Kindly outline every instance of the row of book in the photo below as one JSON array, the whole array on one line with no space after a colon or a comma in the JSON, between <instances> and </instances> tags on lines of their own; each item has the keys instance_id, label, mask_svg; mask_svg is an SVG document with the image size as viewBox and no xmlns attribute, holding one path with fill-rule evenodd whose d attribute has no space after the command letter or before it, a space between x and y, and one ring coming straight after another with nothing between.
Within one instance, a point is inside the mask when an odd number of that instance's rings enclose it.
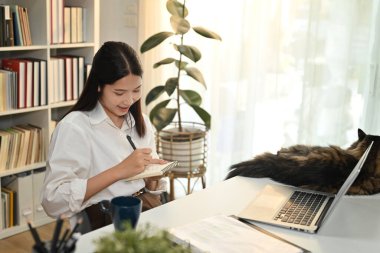
<instances>
[{"instance_id":1,"label":"row of book","mask_svg":"<svg viewBox=\"0 0 380 253\"><path fill-rule=\"evenodd\" d=\"M0 5L0 46L27 46L32 45L32 41L28 13L28 9L24 7L17 5Z\"/></svg>"},{"instance_id":2,"label":"row of book","mask_svg":"<svg viewBox=\"0 0 380 253\"><path fill-rule=\"evenodd\" d=\"M84 42L85 40L86 29L85 24L86 12L83 7L65 6L64 0L51 0L51 44L70 43L77 43Z\"/></svg>"},{"instance_id":3,"label":"row of book","mask_svg":"<svg viewBox=\"0 0 380 253\"><path fill-rule=\"evenodd\" d=\"M33 58L9 58L1 60L2 70L0 70L0 111L1 111L47 105L47 61Z\"/></svg>"},{"instance_id":4,"label":"row of book","mask_svg":"<svg viewBox=\"0 0 380 253\"><path fill-rule=\"evenodd\" d=\"M45 172L43 168L32 172L25 172L1 178L1 186L0 228L4 229L19 225L23 225L26 224L27 220L31 220L38 221L46 218L47 216L42 207L39 200L39 196L43 183Z\"/></svg>"},{"instance_id":5,"label":"row of book","mask_svg":"<svg viewBox=\"0 0 380 253\"><path fill-rule=\"evenodd\" d=\"M9 170L40 162L45 161L44 142L43 133L43 129L37 126L28 124L26 125L19 125L8 128L0 131L0 171L5 170Z\"/></svg>"},{"instance_id":6,"label":"row of book","mask_svg":"<svg viewBox=\"0 0 380 253\"><path fill-rule=\"evenodd\" d=\"M83 89L86 76L86 68L84 61L84 57L78 56L58 56L56 57L52 57L49 63L51 71L49 77L49 84L51 84L49 87L49 99L50 103L55 103L65 101L77 100L79 96Z\"/></svg>"}]
</instances>

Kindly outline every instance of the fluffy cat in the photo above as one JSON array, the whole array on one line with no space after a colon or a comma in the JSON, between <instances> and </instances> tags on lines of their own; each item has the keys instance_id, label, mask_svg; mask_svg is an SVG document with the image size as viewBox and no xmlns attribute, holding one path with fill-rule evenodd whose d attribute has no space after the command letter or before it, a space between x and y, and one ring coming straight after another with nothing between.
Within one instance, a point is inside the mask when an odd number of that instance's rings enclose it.
<instances>
[{"instance_id":1,"label":"fluffy cat","mask_svg":"<svg viewBox=\"0 0 380 253\"><path fill-rule=\"evenodd\" d=\"M328 147L299 145L292 146L288 148L283 148L274 154L268 152L257 156L251 160L245 161L232 165L226 179L236 176L240 176L260 178L267 177L279 182L295 186L327 192L336 193L369 145L373 141L375 141L365 163L358 177L350 188L347 194L360 195L368 195L380 192L380 136L368 135L358 128L358 140L352 144L349 148L345 149L332 145Z\"/></svg>"}]
</instances>

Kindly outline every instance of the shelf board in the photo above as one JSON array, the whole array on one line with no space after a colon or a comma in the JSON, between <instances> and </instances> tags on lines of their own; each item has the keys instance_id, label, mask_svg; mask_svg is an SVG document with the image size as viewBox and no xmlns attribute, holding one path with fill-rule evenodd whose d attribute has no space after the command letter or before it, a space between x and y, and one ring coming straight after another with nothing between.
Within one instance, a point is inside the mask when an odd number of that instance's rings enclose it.
<instances>
[{"instance_id":1,"label":"shelf board","mask_svg":"<svg viewBox=\"0 0 380 253\"><path fill-rule=\"evenodd\" d=\"M71 48L81 48L90 47L94 47L94 43L69 43L65 44L53 44L49 45L50 49L54 49Z\"/></svg>"},{"instance_id":2,"label":"shelf board","mask_svg":"<svg viewBox=\"0 0 380 253\"><path fill-rule=\"evenodd\" d=\"M53 108L57 108L70 106L74 105L77 101L78 100L73 100L71 101L67 101L55 103L50 104L50 107Z\"/></svg>"},{"instance_id":3,"label":"shelf board","mask_svg":"<svg viewBox=\"0 0 380 253\"><path fill-rule=\"evenodd\" d=\"M16 114L25 113L36 111L44 110L48 109L48 106L39 106L37 107L33 107L21 109L17 109L11 110L0 112L0 116L12 115Z\"/></svg>"},{"instance_id":4,"label":"shelf board","mask_svg":"<svg viewBox=\"0 0 380 253\"><path fill-rule=\"evenodd\" d=\"M23 51L36 50L40 50L45 49L48 47L45 45L36 45L32 46L18 46L4 47L0 47L0 52L3 51L9 52L10 51Z\"/></svg>"},{"instance_id":5,"label":"shelf board","mask_svg":"<svg viewBox=\"0 0 380 253\"><path fill-rule=\"evenodd\" d=\"M33 170L36 169L41 168L46 166L46 162L39 162L41 163L36 163L29 165L18 168L6 170L0 171L0 178L3 177L20 173Z\"/></svg>"}]
</instances>

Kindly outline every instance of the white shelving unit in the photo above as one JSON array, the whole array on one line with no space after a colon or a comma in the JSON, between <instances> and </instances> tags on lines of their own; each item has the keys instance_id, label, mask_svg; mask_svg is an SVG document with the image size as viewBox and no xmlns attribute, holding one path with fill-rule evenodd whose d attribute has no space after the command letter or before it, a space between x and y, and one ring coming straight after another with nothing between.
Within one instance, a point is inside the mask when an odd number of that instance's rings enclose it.
<instances>
[{"instance_id":1,"label":"white shelving unit","mask_svg":"<svg viewBox=\"0 0 380 253\"><path fill-rule=\"evenodd\" d=\"M86 27L85 42L72 44L50 44L50 8L51 0L5 0L0 3L2 5L19 5L27 8L28 12L32 41L32 46L0 47L0 59L7 58L16 58L33 57L47 61L47 66L49 66L50 57L58 55L68 54L82 56L85 60L85 64L90 64L99 44L99 0L64 0L64 6L74 6L83 7L86 13L84 22ZM53 120L58 120L76 101L70 101L59 103L49 103L52 100L48 98L48 105L43 106L0 112L0 129L8 128L20 124L32 124L41 127L43 130L45 155L47 152L50 136L53 130L50 123ZM40 163L34 164L10 170L0 171L0 179L12 175L16 175L20 173L31 173L35 185L34 176L46 167L45 161ZM28 229L26 224L3 229L0 226L0 239L19 233ZM36 219L36 214L30 217L34 225L40 226L53 220L45 215L39 215ZM32 196L35 196L33 200L35 206L40 200L35 198L40 194L34 192ZM31 191L36 188L34 184L32 189L27 189ZM53 85L49 82L47 89ZM49 81L50 69L47 73ZM2 211L0 208L0 217L2 217Z\"/></svg>"}]
</instances>

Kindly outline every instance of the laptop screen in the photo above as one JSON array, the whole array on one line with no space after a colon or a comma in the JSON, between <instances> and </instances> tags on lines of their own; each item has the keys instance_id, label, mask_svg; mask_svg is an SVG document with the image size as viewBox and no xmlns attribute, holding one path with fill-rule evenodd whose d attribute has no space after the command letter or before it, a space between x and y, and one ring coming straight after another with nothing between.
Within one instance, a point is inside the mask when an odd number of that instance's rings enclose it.
<instances>
[{"instance_id":1,"label":"laptop screen","mask_svg":"<svg viewBox=\"0 0 380 253\"><path fill-rule=\"evenodd\" d=\"M336 205L343 195L345 195L348 190L357 177L360 172L363 165L373 144L373 140L358 162L338 192L335 197L329 209L326 214L323 218L321 224L326 221L328 216L329 216Z\"/></svg>"}]
</instances>

